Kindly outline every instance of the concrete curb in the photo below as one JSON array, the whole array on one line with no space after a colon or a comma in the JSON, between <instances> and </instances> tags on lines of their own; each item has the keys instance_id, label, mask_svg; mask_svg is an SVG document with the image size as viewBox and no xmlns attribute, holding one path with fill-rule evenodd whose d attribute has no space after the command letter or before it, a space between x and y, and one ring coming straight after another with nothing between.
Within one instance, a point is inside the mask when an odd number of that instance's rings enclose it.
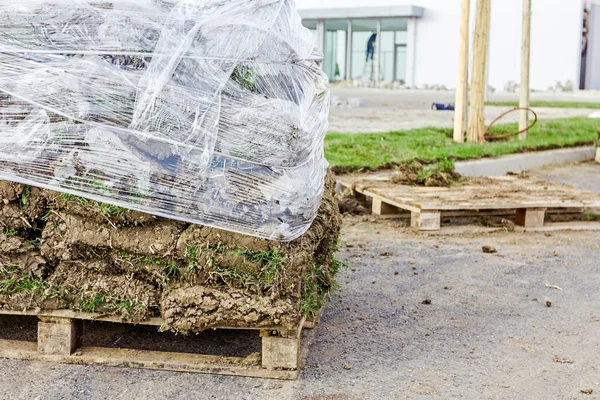
<instances>
[{"instance_id":1,"label":"concrete curb","mask_svg":"<svg viewBox=\"0 0 600 400\"><path fill-rule=\"evenodd\" d=\"M593 146L538 152L509 155L497 158L455 162L455 170L462 175L471 177L482 176L503 176L510 172L519 173L531 169L553 164L564 164L589 161L595 160L596 154L596 148Z\"/></svg>"}]
</instances>

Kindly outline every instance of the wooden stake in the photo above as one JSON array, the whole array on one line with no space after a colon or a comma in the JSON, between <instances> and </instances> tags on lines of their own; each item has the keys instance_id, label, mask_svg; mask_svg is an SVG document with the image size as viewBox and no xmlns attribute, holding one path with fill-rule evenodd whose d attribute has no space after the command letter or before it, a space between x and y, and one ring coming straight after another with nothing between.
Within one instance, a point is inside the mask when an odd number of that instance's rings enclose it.
<instances>
[{"instance_id":1,"label":"wooden stake","mask_svg":"<svg viewBox=\"0 0 600 400\"><path fill-rule=\"evenodd\" d=\"M467 129L468 119L468 75L469 53L469 30L470 8L470 0L462 0L460 33L459 54L458 75L456 91L454 129L454 141L461 143L464 142L464 134Z\"/></svg>"},{"instance_id":2,"label":"wooden stake","mask_svg":"<svg viewBox=\"0 0 600 400\"><path fill-rule=\"evenodd\" d=\"M598 163L600 163L600 125L597 130L598 138L597 142L596 143L596 154L595 161Z\"/></svg>"},{"instance_id":3,"label":"wooden stake","mask_svg":"<svg viewBox=\"0 0 600 400\"><path fill-rule=\"evenodd\" d=\"M531 26L531 0L523 0L522 33L521 71L520 94L520 108L529 108L530 92L530 48ZM529 124L529 113L525 110L520 110L519 126L519 130L523 130L527 128ZM528 131L526 131L518 136L522 140L526 139L528 135Z\"/></svg>"},{"instance_id":4,"label":"wooden stake","mask_svg":"<svg viewBox=\"0 0 600 400\"><path fill-rule=\"evenodd\" d=\"M485 87L486 83L487 61L491 8L491 0L477 0L476 20L473 45L473 67L471 87L470 124L467 139L470 142L478 142L483 141L483 135L485 127L484 123Z\"/></svg>"}]
</instances>

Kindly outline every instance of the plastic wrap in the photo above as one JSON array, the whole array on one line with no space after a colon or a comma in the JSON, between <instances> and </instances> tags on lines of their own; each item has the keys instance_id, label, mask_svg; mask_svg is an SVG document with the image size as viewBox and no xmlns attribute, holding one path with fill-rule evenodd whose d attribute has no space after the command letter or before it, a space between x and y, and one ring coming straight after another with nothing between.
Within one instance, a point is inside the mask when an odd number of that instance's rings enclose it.
<instances>
[{"instance_id":1,"label":"plastic wrap","mask_svg":"<svg viewBox=\"0 0 600 400\"><path fill-rule=\"evenodd\" d=\"M260 237L284 241L293 240L306 231L315 217L321 200L327 164L323 155L323 141L327 128L329 101L327 78L320 69L322 55L316 50L312 33L303 27L291 0L0 0L0 177L174 219L211 226Z\"/></svg>"}]
</instances>

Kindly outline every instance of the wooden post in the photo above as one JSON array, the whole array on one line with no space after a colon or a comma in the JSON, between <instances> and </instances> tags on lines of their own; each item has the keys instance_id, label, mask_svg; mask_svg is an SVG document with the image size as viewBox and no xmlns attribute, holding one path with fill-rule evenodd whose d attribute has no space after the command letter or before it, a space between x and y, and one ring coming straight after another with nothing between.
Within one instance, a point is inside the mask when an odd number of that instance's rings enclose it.
<instances>
[{"instance_id":1,"label":"wooden post","mask_svg":"<svg viewBox=\"0 0 600 400\"><path fill-rule=\"evenodd\" d=\"M596 142L596 162L599 163L600 163L600 126L599 126L597 131L598 133L598 139Z\"/></svg>"},{"instance_id":2,"label":"wooden post","mask_svg":"<svg viewBox=\"0 0 600 400\"><path fill-rule=\"evenodd\" d=\"M469 54L469 30L470 8L470 0L462 0L460 28L459 58L455 105L454 133L453 137L455 142L464 143L464 134L467 129L468 119L468 76Z\"/></svg>"},{"instance_id":3,"label":"wooden post","mask_svg":"<svg viewBox=\"0 0 600 400\"><path fill-rule=\"evenodd\" d=\"M471 87L470 124L467 139L470 142L479 142L484 140L482 138L485 127L484 114L487 59L491 10L491 0L477 0L476 20L473 45L473 67Z\"/></svg>"},{"instance_id":4,"label":"wooden post","mask_svg":"<svg viewBox=\"0 0 600 400\"><path fill-rule=\"evenodd\" d=\"M520 98L520 108L529 108L530 92L530 48L531 26L531 0L523 0L522 31L521 67ZM519 130L523 130L527 128L529 124L529 113L525 110L520 110L519 126ZM528 135L528 131L526 131L518 136L522 140L526 139Z\"/></svg>"}]
</instances>

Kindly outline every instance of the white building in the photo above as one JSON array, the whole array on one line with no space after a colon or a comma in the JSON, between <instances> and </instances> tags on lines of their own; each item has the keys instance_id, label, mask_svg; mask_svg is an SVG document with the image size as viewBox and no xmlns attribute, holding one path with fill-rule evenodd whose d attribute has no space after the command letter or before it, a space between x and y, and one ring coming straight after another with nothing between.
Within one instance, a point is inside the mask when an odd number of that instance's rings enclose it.
<instances>
[{"instance_id":1,"label":"white building","mask_svg":"<svg viewBox=\"0 0 600 400\"><path fill-rule=\"evenodd\" d=\"M313 31L325 54L324 68L332 80L364 78L382 81L402 81L411 86L442 85L453 89L456 85L458 60L459 28L461 0L296 0L304 25ZM600 0L533 0L532 13L531 88L542 91L560 84L578 89L583 75L583 89L600 89ZM491 24L488 83L500 91L520 80L520 63L522 0L493 0ZM584 3L592 12L587 55L582 69L582 36L584 16ZM366 57L368 40L379 31L372 61ZM471 30L474 26L475 0L472 0Z\"/></svg>"}]
</instances>

